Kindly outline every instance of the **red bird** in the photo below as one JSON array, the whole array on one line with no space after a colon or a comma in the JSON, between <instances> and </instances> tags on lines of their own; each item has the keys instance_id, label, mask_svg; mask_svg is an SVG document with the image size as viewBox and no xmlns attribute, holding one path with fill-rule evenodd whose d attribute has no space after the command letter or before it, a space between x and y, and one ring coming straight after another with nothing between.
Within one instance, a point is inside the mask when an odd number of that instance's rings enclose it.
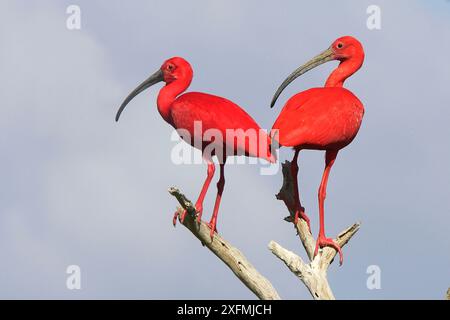
<instances>
[{"instance_id":1,"label":"red bird","mask_svg":"<svg viewBox=\"0 0 450 320\"><path fill-rule=\"evenodd\" d=\"M319 205L320 228L314 255L318 255L318 247L331 246L340 253L340 265L344 261L341 249L332 239L325 236L324 221L324 203L328 178L331 169L340 150L350 144L357 134L360 127L364 113L364 108L360 100L351 92L343 87L344 81L353 74L362 66L364 58L364 51L360 41L347 35L334 41L328 49L294 71L281 85L276 92L271 103L272 107L283 90L295 79L310 70L326 62L337 59L341 63L329 76L324 87L314 88L298 93L288 100L274 124L271 133L272 137L278 141L281 146L293 147L295 152L291 168L296 195L295 202L295 224L301 216L309 225L309 221L300 202L297 178L298 169L297 160L300 151L304 149L325 150L325 168L318 193Z\"/></svg>"},{"instance_id":2,"label":"red bird","mask_svg":"<svg viewBox=\"0 0 450 320\"><path fill-rule=\"evenodd\" d=\"M218 159L220 166L220 176L217 186L218 191L212 216L209 224L212 239L216 230L217 217L222 194L225 182L224 173L224 166L228 155L242 155L261 158L275 163L275 158L270 151L270 138L244 110L234 103L224 98L204 93L194 92L181 94L189 87L193 77L193 71L189 63L181 57L174 57L164 62L160 69L152 75L140 85L124 100L117 113L116 122L127 104L137 95L154 84L164 81L166 84L159 92L157 100L157 109L164 120L178 130L189 133L189 135L179 133L183 140L202 151L203 158L208 165L207 176L195 205L197 213L197 219L200 223L203 210L203 201L215 171L215 166L212 158L214 154ZM235 133L235 139L224 139L230 131ZM217 136L211 137L207 131L221 134L222 139ZM176 212L173 218L174 226L178 216ZM251 131L255 132L255 136L245 134ZM182 214L181 221L183 222L186 212ZM199 130L194 129L196 125L200 124Z\"/></svg>"}]
</instances>

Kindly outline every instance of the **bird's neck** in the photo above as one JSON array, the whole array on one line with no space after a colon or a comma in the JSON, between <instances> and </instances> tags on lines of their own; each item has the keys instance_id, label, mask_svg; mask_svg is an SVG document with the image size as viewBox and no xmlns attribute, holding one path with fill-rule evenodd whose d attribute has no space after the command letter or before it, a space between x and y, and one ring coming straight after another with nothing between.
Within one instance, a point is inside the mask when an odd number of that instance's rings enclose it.
<instances>
[{"instance_id":1,"label":"bird's neck","mask_svg":"<svg viewBox=\"0 0 450 320\"><path fill-rule=\"evenodd\" d=\"M346 79L355 73L361 66L363 61L363 57L352 57L351 59L343 60L339 65L330 75L325 83L325 87L342 87Z\"/></svg>"},{"instance_id":2,"label":"bird's neck","mask_svg":"<svg viewBox=\"0 0 450 320\"><path fill-rule=\"evenodd\" d=\"M184 92L188 87L191 81L175 80L162 88L158 94L157 103L158 110L160 114L166 122L173 125L173 121L171 113L171 109L174 102L177 96Z\"/></svg>"}]
</instances>

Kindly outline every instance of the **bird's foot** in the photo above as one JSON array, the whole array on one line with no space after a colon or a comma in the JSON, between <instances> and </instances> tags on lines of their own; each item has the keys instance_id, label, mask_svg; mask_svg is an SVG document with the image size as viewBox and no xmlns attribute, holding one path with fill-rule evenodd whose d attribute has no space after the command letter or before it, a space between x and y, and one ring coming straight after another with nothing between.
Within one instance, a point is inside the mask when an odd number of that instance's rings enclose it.
<instances>
[{"instance_id":1,"label":"bird's foot","mask_svg":"<svg viewBox=\"0 0 450 320\"><path fill-rule=\"evenodd\" d=\"M173 224L175 228L177 221L177 220L179 216L179 211L178 210L174 213L173 220ZM187 210L183 210L180 216L180 222L183 223L187 213Z\"/></svg>"},{"instance_id":2,"label":"bird's foot","mask_svg":"<svg viewBox=\"0 0 450 320\"><path fill-rule=\"evenodd\" d=\"M216 225L216 221L214 219L210 219L212 220L208 223L208 227L210 228L210 234L211 240L212 242L214 238L214 234L219 232L218 231Z\"/></svg>"},{"instance_id":3,"label":"bird's foot","mask_svg":"<svg viewBox=\"0 0 450 320\"><path fill-rule=\"evenodd\" d=\"M177 220L179 215L178 210L176 210L173 216L173 226L175 227L177 223Z\"/></svg>"},{"instance_id":4,"label":"bird's foot","mask_svg":"<svg viewBox=\"0 0 450 320\"><path fill-rule=\"evenodd\" d=\"M340 259L340 265L344 264L343 263L343 254L341 249L339 245L337 245L333 239L329 238L327 238L324 236L319 235L319 236L316 242L316 246L314 254L314 258L318 253L319 247L322 248L326 246L332 247L334 249L339 253Z\"/></svg>"},{"instance_id":5,"label":"bird's foot","mask_svg":"<svg viewBox=\"0 0 450 320\"><path fill-rule=\"evenodd\" d=\"M196 207L197 217L197 223L199 224L201 223L201 219L203 211L203 207L202 204L197 203L195 206Z\"/></svg>"},{"instance_id":6,"label":"bird's foot","mask_svg":"<svg viewBox=\"0 0 450 320\"><path fill-rule=\"evenodd\" d=\"M305 209L304 207L300 207L300 208L296 210L294 217L294 221L295 227L298 223L298 221L299 217L303 219L307 224L310 232L311 233L310 221L309 217L305 214Z\"/></svg>"},{"instance_id":7,"label":"bird's foot","mask_svg":"<svg viewBox=\"0 0 450 320\"><path fill-rule=\"evenodd\" d=\"M203 208L201 204L196 204L197 220L198 223L200 223L203 210ZM183 211L180 216L180 221L183 225L187 212L187 210L183 210ZM179 217L179 213L178 210L174 213L173 220L173 225L176 226L178 215Z\"/></svg>"}]
</instances>

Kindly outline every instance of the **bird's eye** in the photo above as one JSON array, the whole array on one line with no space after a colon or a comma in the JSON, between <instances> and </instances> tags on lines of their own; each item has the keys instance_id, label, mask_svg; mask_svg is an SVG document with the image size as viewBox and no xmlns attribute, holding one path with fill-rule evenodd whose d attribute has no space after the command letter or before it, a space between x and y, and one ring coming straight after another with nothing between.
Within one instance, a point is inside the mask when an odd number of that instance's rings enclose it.
<instances>
[{"instance_id":1,"label":"bird's eye","mask_svg":"<svg viewBox=\"0 0 450 320\"><path fill-rule=\"evenodd\" d=\"M168 65L167 68L168 71L173 71L174 70L174 66L172 65Z\"/></svg>"},{"instance_id":2,"label":"bird's eye","mask_svg":"<svg viewBox=\"0 0 450 320\"><path fill-rule=\"evenodd\" d=\"M338 49L344 48L342 47L344 46L343 43L338 43L337 46Z\"/></svg>"}]
</instances>

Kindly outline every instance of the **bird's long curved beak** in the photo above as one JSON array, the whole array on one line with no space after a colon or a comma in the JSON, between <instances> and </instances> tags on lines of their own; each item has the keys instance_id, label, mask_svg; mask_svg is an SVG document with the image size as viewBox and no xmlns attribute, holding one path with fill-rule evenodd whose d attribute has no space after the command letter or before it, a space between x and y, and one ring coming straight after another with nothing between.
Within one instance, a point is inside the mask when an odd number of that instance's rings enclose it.
<instances>
[{"instance_id":1,"label":"bird's long curved beak","mask_svg":"<svg viewBox=\"0 0 450 320\"><path fill-rule=\"evenodd\" d=\"M128 95L121 105L117 113L115 118L116 122L118 121L120 116L122 112L130 101L140 93L142 92L153 85L164 80L164 76L162 71L160 70L159 70L153 74L147 79L143 82L134 90Z\"/></svg>"},{"instance_id":2,"label":"bird's long curved beak","mask_svg":"<svg viewBox=\"0 0 450 320\"><path fill-rule=\"evenodd\" d=\"M276 92L271 102L270 108L272 108L276 102L279 96L286 87L293 81L298 77L302 75L312 69L320 65L329 61L334 60L333 56L333 52L331 47L320 54L316 56L305 64L298 68L287 77L280 86Z\"/></svg>"}]
</instances>

